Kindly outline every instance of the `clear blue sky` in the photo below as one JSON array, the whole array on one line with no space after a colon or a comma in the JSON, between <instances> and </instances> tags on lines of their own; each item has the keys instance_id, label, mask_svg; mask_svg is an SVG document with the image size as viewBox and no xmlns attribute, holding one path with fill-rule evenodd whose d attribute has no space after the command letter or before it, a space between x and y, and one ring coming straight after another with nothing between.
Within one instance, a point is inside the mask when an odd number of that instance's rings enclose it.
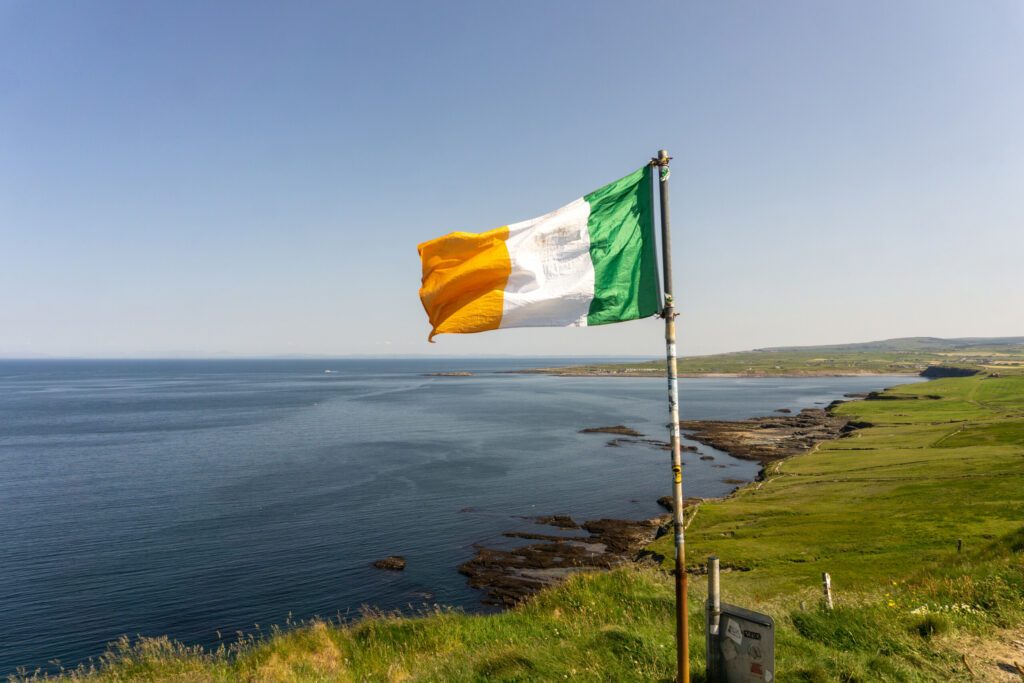
<instances>
[{"instance_id":1,"label":"clear blue sky","mask_svg":"<svg viewBox=\"0 0 1024 683\"><path fill-rule=\"evenodd\" d=\"M704 353L771 345L843 342L900 336L1022 335L1024 327L1024 3L1006 1L706 2L48 2L0 1L0 355L103 356L314 354L661 354L664 344L655 319L591 329L505 331L425 340L429 328L419 303L417 243L456 229L477 231L544 213L641 165L661 146L675 155L672 178L674 237L683 352Z\"/></svg>"}]
</instances>

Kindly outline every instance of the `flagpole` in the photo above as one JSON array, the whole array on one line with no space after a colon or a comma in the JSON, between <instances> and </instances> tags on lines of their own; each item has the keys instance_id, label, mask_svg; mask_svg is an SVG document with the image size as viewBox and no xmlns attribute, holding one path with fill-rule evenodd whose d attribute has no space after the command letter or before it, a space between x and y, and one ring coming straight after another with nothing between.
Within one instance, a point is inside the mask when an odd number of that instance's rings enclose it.
<instances>
[{"instance_id":1,"label":"flagpole","mask_svg":"<svg viewBox=\"0 0 1024 683\"><path fill-rule=\"evenodd\" d=\"M677 683L690 683L689 662L687 576L685 569L685 532L683 512L682 471L679 420L675 311L673 298L668 186L670 157L666 150L659 150L658 155L651 163L659 169L659 185L663 271L664 307L661 315L665 321L666 352L670 421L669 425L672 457L675 547L675 571L677 674Z\"/></svg>"}]
</instances>

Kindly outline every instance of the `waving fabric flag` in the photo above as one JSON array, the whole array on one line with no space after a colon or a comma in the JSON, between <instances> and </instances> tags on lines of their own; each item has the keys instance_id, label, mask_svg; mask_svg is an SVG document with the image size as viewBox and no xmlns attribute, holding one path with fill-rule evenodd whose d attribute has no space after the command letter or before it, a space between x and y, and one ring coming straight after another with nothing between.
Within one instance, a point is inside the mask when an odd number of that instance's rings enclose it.
<instances>
[{"instance_id":1,"label":"waving fabric flag","mask_svg":"<svg viewBox=\"0 0 1024 683\"><path fill-rule=\"evenodd\" d=\"M645 167L543 216L480 233L455 232L418 245L422 266L420 297L433 329L429 337L444 333L472 333L502 328L590 326L648 317L659 312L660 298L653 224L651 167Z\"/></svg>"}]
</instances>

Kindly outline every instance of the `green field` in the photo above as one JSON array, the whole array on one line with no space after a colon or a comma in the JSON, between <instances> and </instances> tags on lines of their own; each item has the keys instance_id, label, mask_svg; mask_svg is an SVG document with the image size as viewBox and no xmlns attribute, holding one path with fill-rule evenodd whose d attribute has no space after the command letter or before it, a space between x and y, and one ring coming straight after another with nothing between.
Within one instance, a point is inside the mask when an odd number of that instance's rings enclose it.
<instances>
[{"instance_id":1,"label":"green field","mask_svg":"<svg viewBox=\"0 0 1024 683\"><path fill-rule=\"evenodd\" d=\"M743 569L722 574L723 600L770 613L776 619L778 681L977 681L998 679L992 664L1009 628L1019 635L1024 613L1024 374L985 375L901 386L887 393L900 399L851 402L839 407L842 414L874 424L850 437L822 444L813 452L770 465L767 481L747 487L726 500L705 502L695 509L687 538L689 564L695 569L709 554L718 554L724 567ZM674 668L671 576L660 569L639 567L580 576L519 608L493 616L471 616L440 610L419 618L372 616L349 628L318 622L207 653L158 639L117 645L99 667L67 676L102 681L154 680L385 681L671 680ZM702 577L690 581L694 681L703 681ZM822 570L832 574L837 608L829 613L818 606ZM671 557L670 536L664 536L651 549Z\"/></svg>"},{"instance_id":2,"label":"green field","mask_svg":"<svg viewBox=\"0 0 1024 683\"><path fill-rule=\"evenodd\" d=\"M769 466L765 484L746 487L728 500L703 503L686 539L692 563L714 553L725 563L747 569L723 575L723 598L767 610L784 624L780 669L814 680L970 680L959 658L957 635L1020 623L1024 578L1024 376L949 378L887 391L905 400L847 402L836 412L876 425L847 438L821 444L814 452ZM822 571L830 572L840 608L833 616L815 609ZM925 616L921 607L938 615L951 632L930 641L915 636L913 629ZM672 554L666 537L653 544L660 553ZM956 554L957 539L963 539L964 554Z\"/></svg>"}]
</instances>

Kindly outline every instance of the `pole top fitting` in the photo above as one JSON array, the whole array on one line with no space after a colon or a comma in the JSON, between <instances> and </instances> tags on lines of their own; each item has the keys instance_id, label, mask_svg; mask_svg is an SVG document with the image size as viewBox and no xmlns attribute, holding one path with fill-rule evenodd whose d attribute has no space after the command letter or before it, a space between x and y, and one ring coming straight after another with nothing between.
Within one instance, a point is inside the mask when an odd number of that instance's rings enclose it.
<instances>
[{"instance_id":1,"label":"pole top fitting","mask_svg":"<svg viewBox=\"0 0 1024 683\"><path fill-rule=\"evenodd\" d=\"M663 150L659 150L657 157L652 158L650 164L656 166L668 166L672 158L668 154L667 150L661 149Z\"/></svg>"}]
</instances>

